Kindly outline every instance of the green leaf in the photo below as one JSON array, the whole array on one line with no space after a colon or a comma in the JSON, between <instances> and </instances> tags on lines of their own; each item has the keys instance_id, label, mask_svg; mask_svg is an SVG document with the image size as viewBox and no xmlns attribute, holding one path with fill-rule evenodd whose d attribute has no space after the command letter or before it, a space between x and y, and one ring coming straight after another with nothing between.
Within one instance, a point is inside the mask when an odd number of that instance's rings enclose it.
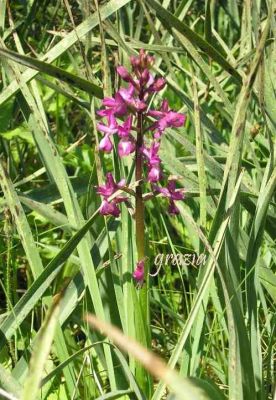
<instances>
[{"instance_id":1,"label":"green leaf","mask_svg":"<svg viewBox=\"0 0 276 400\"><path fill-rule=\"evenodd\" d=\"M20 385L16 379L14 379L12 375L1 365L0 366L0 387L2 388L9 393L11 393L17 397L19 397L22 389L21 385ZM0 395L1 397L1 393Z\"/></svg>"},{"instance_id":2,"label":"green leaf","mask_svg":"<svg viewBox=\"0 0 276 400\"><path fill-rule=\"evenodd\" d=\"M43 270L43 266L38 250L34 241L30 227L22 206L19 200L16 192L5 168L0 160L0 183L5 196L6 200L15 222L17 230L28 260L34 278L38 277Z\"/></svg>"},{"instance_id":3,"label":"green leaf","mask_svg":"<svg viewBox=\"0 0 276 400\"><path fill-rule=\"evenodd\" d=\"M58 43L45 54L41 57L41 61L45 61L49 64L51 63L64 53L71 47L80 39L81 39L86 35L94 28L99 24L98 15L95 14L89 17L76 28L76 30L72 30L69 34ZM107 18L118 10L122 7L130 2L130 0L111 0L106 4L101 7L100 10L102 20ZM0 95L0 105L2 104L10 98L20 89L20 85L15 78L10 84ZM33 79L39 72L32 70L28 69L23 73L20 81L26 83Z\"/></svg>"},{"instance_id":4,"label":"green leaf","mask_svg":"<svg viewBox=\"0 0 276 400\"><path fill-rule=\"evenodd\" d=\"M163 25L167 27L168 31L174 28L179 32L189 39L193 44L197 46L204 52L220 65L229 73L233 76L238 83L241 83L241 77L240 75L233 66L229 64L225 57L219 52L212 45L205 41L202 37L192 30L184 23L167 10L160 4L154 0L148 0L146 3L154 9L158 18L162 21Z\"/></svg>"},{"instance_id":5,"label":"green leaf","mask_svg":"<svg viewBox=\"0 0 276 400\"><path fill-rule=\"evenodd\" d=\"M266 289L270 295L274 303L276 304L276 277L272 270L266 267L260 267L259 270L259 277L262 284Z\"/></svg>"},{"instance_id":6,"label":"green leaf","mask_svg":"<svg viewBox=\"0 0 276 400\"><path fill-rule=\"evenodd\" d=\"M39 392L40 384L43 374L44 370L44 366L50 352L51 347L55 332L56 326L58 322L58 318L60 309L60 296L54 302L52 307L48 311L46 315L45 319L35 339L32 355L30 362L30 366L29 373L25 382L22 396L22 400L36 400Z\"/></svg>"},{"instance_id":7,"label":"green leaf","mask_svg":"<svg viewBox=\"0 0 276 400\"><path fill-rule=\"evenodd\" d=\"M37 278L25 294L21 298L14 307L12 311L4 321L0 325L0 346L1 348L8 339L14 334L15 330L25 318L35 305L41 298L55 278L62 267L62 265L72 253L88 231L94 222L97 213L96 211L87 222L66 244L54 259L47 265L43 271Z\"/></svg>"},{"instance_id":8,"label":"green leaf","mask_svg":"<svg viewBox=\"0 0 276 400\"><path fill-rule=\"evenodd\" d=\"M75 87L84 91L101 99L103 98L103 90L98 86L80 77L62 69L45 62L26 56L4 48L0 48L0 56L5 57L13 61L23 65L29 68L34 69L40 72L40 73L44 73L57 79L67 83L71 86Z\"/></svg>"}]
</instances>

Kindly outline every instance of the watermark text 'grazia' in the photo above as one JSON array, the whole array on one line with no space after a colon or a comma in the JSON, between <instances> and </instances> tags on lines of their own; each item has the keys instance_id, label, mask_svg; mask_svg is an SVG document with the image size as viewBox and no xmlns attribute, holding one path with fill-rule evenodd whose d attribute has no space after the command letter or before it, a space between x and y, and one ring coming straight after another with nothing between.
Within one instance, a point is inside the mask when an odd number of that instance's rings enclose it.
<instances>
[{"instance_id":1,"label":"watermark text 'grazia'","mask_svg":"<svg viewBox=\"0 0 276 400\"><path fill-rule=\"evenodd\" d=\"M179 253L175 254L168 254L160 253L156 255L154 260L154 264L157 269L153 272L150 273L150 276L157 276L160 271L162 267L170 265L173 266L180 266L182 267L191 265L189 266L197 267L201 265L205 265L206 261L206 254L202 254L204 253L198 255L194 253L187 253L183 254Z\"/></svg>"}]
</instances>

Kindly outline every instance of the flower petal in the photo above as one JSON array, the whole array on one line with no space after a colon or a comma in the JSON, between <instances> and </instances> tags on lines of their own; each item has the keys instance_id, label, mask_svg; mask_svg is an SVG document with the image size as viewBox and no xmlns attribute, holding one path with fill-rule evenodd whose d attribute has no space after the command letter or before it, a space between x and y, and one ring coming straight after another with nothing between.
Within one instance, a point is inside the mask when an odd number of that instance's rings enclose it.
<instances>
[{"instance_id":1,"label":"flower petal","mask_svg":"<svg viewBox=\"0 0 276 400\"><path fill-rule=\"evenodd\" d=\"M112 151L113 146L108 134L106 134L101 140L99 144L99 150L109 153Z\"/></svg>"}]
</instances>

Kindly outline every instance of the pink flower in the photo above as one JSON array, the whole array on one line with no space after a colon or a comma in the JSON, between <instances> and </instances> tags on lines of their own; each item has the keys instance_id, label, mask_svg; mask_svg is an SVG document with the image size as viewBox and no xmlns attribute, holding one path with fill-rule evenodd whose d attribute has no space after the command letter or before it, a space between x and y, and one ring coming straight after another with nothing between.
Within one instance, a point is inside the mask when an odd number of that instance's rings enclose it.
<instances>
[{"instance_id":1,"label":"pink flower","mask_svg":"<svg viewBox=\"0 0 276 400\"><path fill-rule=\"evenodd\" d=\"M136 268L134 272L133 273L133 277L138 284L142 284L144 280L144 272L145 274L144 265L145 263L143 259L136 264Z\"/></svg>"},{"instance_id":2,"label":"pink flower","mask_svg":"<svg viewBox=\"0 0 276 400\"><path fill-rule=\"evenodd\" d=\"M106 173L106 185L98 186L97 193L104 197L100 207L99 212L103 215L111 215L117 218L120 214L120 210L116 204L127 201L127 197L118 194L115 198L108 202L108 198L112 195L119 189L126 185L124 179L117 183L115 183L112 173Z\"/></svg>"},{"instance_id":3,"label":"pink flower","mask_svg":"<svg viewBox=\"0 0 276 400\"><path fill-rule=\"evenodd\" d=\"M110 114L110 111L113 115L118 116L122 116L126 114L127 112L127 107L125 103L119 93L117 92L114 97L115 98L109 97L104 98L102 103L106 108L106 109L98 111L98 115L102 116L106 116Z\"/></svg>"},{"instance_id":4,"label":"pink flower","mask_svg":"<svg viewBox=\"0 0 276 400\"><path fill-rule=\"evenodd\" d=\"M169 198L173 200L183 200L184 198L184 196L183 189L176 190L176 181L172 179L168 181L167 187L162 188L157 186L154 186L154 189L158 192L162 194L164 195L162 196Z\"/></svg>"},{"instance_id":5,"label":"pink flower","mask_svg":"<svg viewBox=\"0 0 276 400\"><path fill-rule=\"evenodd\" d=\"M137 99L133 99L132 101L127 104L136 111L138 112L142 112L146 110L147 109L147 105L144 101Z\"/></svg>"},{"instance_id":6,"label":"pink flower","mask_svg":"<svg viewBox=\"0 0 276 400\"><path fill-rule=\"evenodd\" d=\"M134 110L138 112L142 112L146 110L148 106L147 105L144 101L137 99L133 99L129 104L130 107L134 109Z\"/></svg>"},{"instance_id":7,"label":"pink flower","mask_svg":"<svg viewBox=\"0 0 276 400\"><path fill-rule=\"evenodd\" d=\"M112 151L113 146L108 134L106 134L101 140L99 144L99 150L109 153Z\"/></svg>"},{"instance_id":8,"label":"pink flower","mask_svg":"<svg viewBox=\"0 0 276 400\"><path fill-rule=\"evenodd\" d=\"M135 143L132 137L130 136L128 137L124 137L119 141L118 146L118 152L120 157L127 156L133 152L135 151Z\"/></svg>"},{"instance_id":9,"label":"pink flower","mask_svg":"<svg viewBox=\"0 0 276 400\"><path fill-rule=\"evenodd\" d=\"M120 214L120 210L117 205L116 202L112 201L113 202L109 202L105 199L104 199L101 204L99 211L101 215L111 215L115 217L118 217Z\"/></svg>"},{"instance_id":10,"label":"pink flower","mask_svg":"<svg viewBox=\"0 0 276 400\"><path fill-rule=\"evenodd\" d=\"M118 125L114 116L110 111L107 117L107 124L105 124L101 122L97 124L97 129L102 132L105 133L104 137L102 138L99 144L99 150L106 152L111 152L113 147L112 143L109 137L109 136L114 134L117 133L118 129Z\"/></svg>"},{"instance_id":11,"label":"pink flower","mask_svg":"<svg viewBox=\"0 0 276 400\"><path fill-rule=\"evenodd\" d=\"M149 73L149 76L147 84L147 90L149 90L149 89L155 81L155 79L151 73Z\"/></svg>"},{"instance_id":12,"label":"pink flower","mask_svg":"<svg viewBox=\"0 0 276 400\"><path fill-rule=\"evenodd\" d=\"M184 123L186 118L184 114L179 113L171 111L170 111L167 113L158 121L158 128L162 131L166 129L168 127L180 127L185 124Z\"/></svg>"},{"instance_id":13,"label":"pink flower","mask_svg":"<svg viewBox=\"0 0 276 400\"><path fill-rule=\"evenodd\" d=\"M128 103L132 101L135 93L135 88L132 84L128 84L130 85L126 88L121 88L117 93L120 95L124 102Z\"/></svg>"},{"instance_id":14,"label":"pink flower","mask_svg":"<svg viewBox=\"0 0 276 400\"><path fill-rule=\"evenodd\" d=\"M130 83L128 87L129 88L121 88L118 92L124 101L126 105L138 112L143 111L147 108L147 104L143 101L139 99L134 97L135 93L135 87Z\"/></svg>"},{"instance_id":15,"label":"pink flower","mask_svg":"<svg viewBox=\"0 0 276 400\"><path fill-rule=\"evenodd\" d=\"M157 119L159 119L163 117L169 110L169 106L168 101L164 99L162 102L160 109L161 110L149 110L148 115L149 115Z\"/></svg>"},{"instance_id":16,"label":"pink flower","mask_svg":"<svg viewBox=\"0 0 276 400\"><path fill-rule=\"evenodd\" d=\"M130 83L138 90L139 90L139 86L138 82L134 80L130 73L128 71L124 66L121 66L117 67L117 72L120 77L126 82Z\"/></svg>"},{"instance_id":17,"label":"pink flower","mask_svg":"<svg viewBox=\"0 0 276 400\"><path fill-rule=\"evenodd\" d=\"M125 186L125 179L121 180L119 183L115 183L112 173L110 173L110 172L106 174L106 184L101 186L98 186L97 191L98 194L107 198L109 197L116 192L116 191L124 186Z\"/></svg>"},{"instance_id":18,"label":"pink flower","mask_svg":"<svg viewBox=\"0 0 276 400\"><path fill-rule=\"evenodd\" d=\"M158 157L158 152L161 144L156 141L153 141L150 147L150 148L143 147L142 150L143 154L146 158L148 162L149 173L148 174L148 181L152 183L157 182L159 181L162 175L161 173L160 164L161 161L159 155Z\"/></svg>"},{"instance_id":19,"label":"pink flower","mask_svg":"<svg viewBox=\"0 0 276 400\"><path fill-rule=\"evenodd\" d=\"M158 139L167 127L180 127L184 125L186 118L185 114L178 113L171 110L169 110L169 108L167 100L163 100L160 110L150 110L147 114L158 120L156 123L154 123L150 129L153 130L157 129L157 132L155 132L154 137Z\"/></svg>"},{"instance_id":20,"label":"pink flower","mask_svg":"<svg viewBox=\"0 0 276 400\"><path fill-rule=\"evenodd\" d=\"M132 115L130 115L125 121L122 126L118 126L118 135L121 137L128 137L130 133L132 125Z\"/></svg>"},{"instance_id":21,"label":"pink flower","mask_svg":"<svg viewBox=\"0 0 276 400\"><path fill-rule=\"evenodd\" d=\"M106 125L100 122L97 125L97 129L102 132L109 135L117 133L118 129L118 125L116 120L113 114L112 113L108 113L110 114L107 117L107 123Z\"/></svg>"},{"instance_id":22,"label":"pink flower","mask_svg":"<svg viewBox=\"0 0 276 400\"><path fill-rule=\"evenodd\" d=\"M148 91L152 93L157 92L161 90L165 87L166 83L165 79L163 78L158 78L149 86Z\"/></svg>"},{"instance_id":23,"label":"pink flower","mask_svg":"<svg viewBox=\"0 0 276 400\"><path fill-rule=\"evenodd\" d=\"M175 215L179 213L179 209L175 206L175 201L184 199L184 190L182 189L177 190L176 187L176 181L174 180L170 180L167 185L168 186L163 188L156 186L158 185L153 185L153 189L158 192L162 194L165 197L169 198L170 203L169 204L169 213Z\"/></svg>"},{"instance_id":24,"label":"pink flower","mask_svg":"<svg viewBox=\"0 0 276 400\"><path fill-rule=\"evenodd\" d=\"M120 77L127 82L131 82L133 79L127 69L123 66L118 66L117 68L117 72Z\"/></svg>"},{"instance_id":25,"label":"pink flower","mask_svg":"<svg viewBox=\"0 0 276 400\"><path fill-rule=\"evenodd\" d=\"M156 141L153 141L150 147L148 148L144 146L143 145L142 152L143 154L146 158L150 166L161 162L159 155L158 157L158 152L160 147L160 143Z\"/></svg>"},{"instance_id":26,"label":"pink flower","mask_svg":"<svg viewBox=\"0 0 276 400\"><path fill-rule=\"evenodd\" d=\"M161 170L159 164L157 164L152 166L151 166L150 170L148 174L148 181L152 183L154 183L158 182L161 178L162 174L161 175Z\"/></svg>"}]
</instances>

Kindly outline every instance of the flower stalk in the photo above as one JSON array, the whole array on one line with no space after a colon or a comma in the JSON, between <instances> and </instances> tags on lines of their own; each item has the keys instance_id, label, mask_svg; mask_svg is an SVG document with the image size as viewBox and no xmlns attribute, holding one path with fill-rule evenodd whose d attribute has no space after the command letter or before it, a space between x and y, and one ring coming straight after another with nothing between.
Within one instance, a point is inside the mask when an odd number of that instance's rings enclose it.
<instances>
[{"instance_id":1,"label":"flower stalk","mask_svg":"<svg viewBox=\"0 0 276 400\"><path fill-rule=\"evenodd\" d=\"M97 128L103 135L98 149L106 153L111 153L113 149L113 135L118 135L119 139L118 146L119 157L126 157L135 154L135 180L137 185L135 191L135 224L137 261L133 273L133 279L139 289L138 293L140 316L137 320L137 339L145 346L150 347L150 317L148 295L149 269L145 249L145 201L151 199L144 196L144 189L146 185L150 185L153 196L163 196L169 200L169 213L176 216L179 212L175 202L184 198L183 189L176 189L176 179L166 179L161 167L161 160L158 154L162 136L168 126L177 128L183 126L185 122L185 116L170 109L167 101L163 100L159 109L149 109L150 100L152 95L159 92L166 86L165 78L155 77L151 74L150 70L154 63L154 58L141 50L137 57L132 56L130 60L132 67L132 74L123 66L117 67L117 73L129 86L120 88L113 97L107 97L103 99L103 108L96 113L104 120L97 123ZM102 198L100 209L101 215L110 215L116 218L120 216L120 204L130 204L125 179L116 183L111 172L106 174L106 184L97 187L97 192ZM146 375L141 366L137 366L136 375L139 383L144 392L150 395L151 385L150 377L147 381ZM120 189L123 189L126 195L121 193Z\"/></svg>"},{"instance_id":2,"label":"flower stalk","mask_svg":"<svg viewBox=\"0 0 276 400\"><path fill-rule=\"evenodd\" d=\"M137 254L138 260L142 260L145 256L145 238L144 213L144 205L142 187L142 180L143 176L142 171L142 161L143 133L143 114L139 112L137 120L137 135L135 160L135 181L140 182L136 188L136 202L135 211L136 233L136 238Z\"/></svg>"}]
</instances>

